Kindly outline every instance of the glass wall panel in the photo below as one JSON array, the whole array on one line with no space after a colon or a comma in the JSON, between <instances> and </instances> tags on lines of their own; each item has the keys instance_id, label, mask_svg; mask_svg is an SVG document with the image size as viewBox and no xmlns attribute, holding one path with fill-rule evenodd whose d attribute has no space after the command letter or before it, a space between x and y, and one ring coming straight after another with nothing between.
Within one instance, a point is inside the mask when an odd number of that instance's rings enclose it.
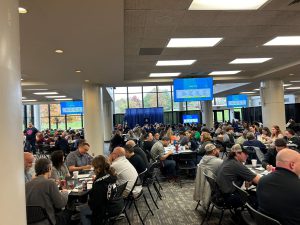
<instances>
[{"instance_id":1,"label":"glass wall panel","mask_svg":"<svg viewBox=\"0 0 300 225\"><path fill-rule=\"evenodd\" d=\"M158 107L163 107L164 109L164 111L172 111L171 98L171 92L169 91L165 91L167 92L158 93Z\"/></svg>"},{"instance_id":2,"label":"glass wall panel","mask_svg":"<svg viewBox=\"0 0 300 225\"><path fill-rule=\"evenodd\" d=\"M157 90L156 86L143 86L143 92L156 92Z\"/></svg>"},{"instance_id":3,"label":"glass wall panel","mask_svg":"<svg viewBox=\"0 0 300 225\"><path fill-rule=\"evenodd\" d=\"M216 97L215 100L215 105L218 106L227 106L226 98L224 97Z\"/></svg>"},{"instance_id":4,"label":"glass wall panel","mask_svg":"<svg viewBox=\"0 0 300 225\"><path fill-rule=\"evenodd\" d=\"M65 117L63 116L51 116L51 129L55 129L64 130L66 129L65 124Z\"/></svg>"},{"instance_id":5,"label":"glass wall panel","mask_svg":"<svg viewBox=\"0 0 300 225\"><path fill-rule=\"evenodd\" d=\"M129 94L129 108L140 108L144 107L142 105L142 95L141 93L138 93L134 94Z\"/></svg>"},{"instance_id":6,"label":"glass wall panel","mask_svg":"<svg viewBox=\"0 0 300 225\"><path fill-rule=\"evenodd\" d=\"M158 90L158 92L172 91L171 90L171 86L169 85L165 86L157 86Z\"/></svg>"},{"instance_id":7,"label":"glass wall panel","mask_svg":"<svg viewBox=\"0 0 300 225\"><path fill-rule=\"evenodd\" d=\"M41 104L43 105L39 105L40 111L40 124L41 130L44 130L49 129L49 114L48 105L46 104Z\"/></svg>"},{"instance_id":8,"label":"glass wall panel","mask_svg":"<svg viewBox=\"0 0 300 225\"><path fill-rule=\"evenodd\" d=\"M127 93L127 87L117 87L114 89L114 93Z\"/></svg>"},{"instance_id":9,"label":"glass wall panel","mask_svg":"<svg viewBox=\"0 0 300 225\"><path fill-rule=\"evenodd\" d=\"M115 105L115 113L125 113L125 109L128 108L127 98L127 94L115 94L114 96L115 99L114 103L115 101L114 107Z\"/></svg>"},{"instance_id":10,"label":"glass wall panel","mask_svg":"<svg viewBox=\"0 0 300 225\"><path fill-rule=\"evenodd\" d=\"M73 129L81 129L82 127L81 116L79 115L68 115L67 118L67 127Z\"/></svg>"},{"instance_id":11,"label":"glass wall panel","mask_svg":"<svg viewBox=\"0 0 300 225\"><path fill-rule=\"evenodd\" d=\"M157 93L143 93L144 108L155 107L157 107Z\"/></svg>"},{"instance_id":12,"label":"glass wall panel","mask_svg":"<svg viewBox=\"0 0 300 225\"><path fill-rule=\"evenodd\" d=\"M142 91L142 87L140 86L130 86L132 87L128 87L128 93L141 93Z\"/></svg>"},{"instance_id":13,"label":"glass wall panel","mask_svg":"<svg viewBox=\"0 0 300 225\"><path fill-rule=\"evenodd\" d=\"M188 111L195 110L200 110L201 108L201 106L200 101L194 101L192 102L187 102L187 109Z\"/></svg>"}]
</instances>

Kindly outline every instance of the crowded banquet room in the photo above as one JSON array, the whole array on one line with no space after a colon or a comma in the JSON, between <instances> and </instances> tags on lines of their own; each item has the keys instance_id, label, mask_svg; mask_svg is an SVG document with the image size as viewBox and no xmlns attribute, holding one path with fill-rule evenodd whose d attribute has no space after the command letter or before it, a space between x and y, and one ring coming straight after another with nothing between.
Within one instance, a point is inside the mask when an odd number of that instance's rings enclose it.
<instances>
[{"instance_id":1,"label":"crowded banquet room","mask_svg":"<svg viewBox=\"0 0 300 225\"><path fill-rule=\"evenodd\" d=\"M3 106L0 115L1 133L2 151L9 151L0 160L2 182L0 220L2 225L174 225L300 225L300 0L149 0L0 0L0 101Z\"/></svg>"}]
</instances>

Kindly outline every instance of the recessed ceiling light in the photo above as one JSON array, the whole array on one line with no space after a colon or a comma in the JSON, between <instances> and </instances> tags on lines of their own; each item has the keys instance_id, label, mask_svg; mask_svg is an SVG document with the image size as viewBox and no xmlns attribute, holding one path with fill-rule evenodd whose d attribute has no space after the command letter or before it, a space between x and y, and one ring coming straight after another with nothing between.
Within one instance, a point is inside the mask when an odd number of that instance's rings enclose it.
<instances>
[{"instance_id":1,"label":"recessed ceiling light","mask_svg":"<svg viewBox=\"0 0 300 225\"><path fill-rule=\"evenodd\" d=\"M300 45L300 36L279 36L275 38L264 44L264 46L289 46Z\"/></svg>"},{"instance_id":2,"label":"recessed ceiling light","mask_svg":"<svg viewBox=\"0 0 300 225\"><path fill-rule=\"evenodd\" d=\"M283 84L283 87L291 86L293 84Z\"/></svg>"},{"instance_id":3,"label":"recessed ceiling light","mask_svg":"<svg viewBox=\"0 0 300 225\"><path fill-rule=\"evenodd\" d=\"M290 74L289 75L289 76L293 76L296 75L292 73Z\"/></svg>"},{"instance_id":4,"label":"recessed ceiling light","mask_svg":"<svg viewBox=\"0 0 300 225\"><path fill-rule=\"evenodd\" d=\"M18 7L18 12L21 14L26 14L28 12L25 8L21 7Z\"/></svg>"},{"instance_id":5,"label":"recessed ceiling light","mask_svg":"<svg viewBox=\"0 0 300 225\"><path fill-rule=\"evenodd\" d=\"M91 81L89 80L85 80L86 83L87 81L87 83Z\"/></svg>"},{"instance_id":6,"label":"recessed ceiling light","mask_svg":"<svg viewBox=\"0 0 300 225\"><path fill-rule=\"evenodd\" d=\"M171 38L171 39L168 44L167 47L172 48L184 48L184 47L188 48L197 47L212 47L219 43L223 38L219 38L220 37L216 38Z\"/></svg>"},{"instance_id":7,"label":"recessed ceiling light","mask_svg":"<svg viewBox=\"0 0 300 225\"><path fill-rule=\"evenodd\" d=\"M292 81L290 81L288 82L296 83L300 82L300 80L296 80Z\"/></svg>"},{"instance_id":8,"label":"recessed ceiling light","mask_svg":"<svg viewBox=\"0 0 300 225\"><path fill-rule=\"evenodd\" d=\"M260 89L254 89L254 91L260 91Z\"/></svg>"},{"instance_id":9,"label":"recessed ceiling light","mask_svg":"<svg viewBox=\"0 0 300 225\"><path fill-rule=\"evenodd\" d=\"M256 94L256 92L250 91L247 91L243 92L239 92L242 94Z\"/></svg>"},{"instance_id":10,"label":"recessed ceiling light","mask_svg":"<svg viewBox=\"0 0 300 225\"><path fill-rule=\"evenodd\" d=\"M162 61L158 61L156 64L156 66L176 66L191 65L195 62L197 61L195 60L160 60Z\"/></svg>"},{"instance_id":11,"label":"recessed ceiling light","mask_svg":"<svg viewBox=\"0 0 300 225\"><path fill-rule=\"evenodd\" d=\"M236 74L241 72L241 70L236 70L232 71L213 71L207 75L229 75Z\"/></svg>"},{"instance_id":12,"label":"recessed ceiling light","mask_svg":"<svg viewBox=\"0 0 300 225\"><path fill-rule=\"evenodd\" d=\"M256 10L258 9L265 4L271 0L225 0L227 1L221 0L193 0L189 8L189 10Z\"/></svg>"},{"instance_id":13,"label":"recessed ceiling light","mask_svg":"<svg viewBox=\"0 0 300 225\"><path fill-rule=\"evenodd\" d=\"M22 102L36 102L38 100L30 99L25 99L27 100L22 100Z\"/></svg>"},{"instance_id":14,"label":"recessed ceiling light","mask_svg":"<svg viewBox=\"0 0 300 225\"><path fill-rule=\"evenodd\" d=\"M81 73L83 71L79 70L75 70L76 73Z\"/></svg>"},{"instance_id":15,"label":"recessed ceiling light","mask_svg":"<svg viewBox=\"0 0 300 225\"><path fill-rule=\"evenodd\" d=\"M150 73L149 77L175 77L180 75L182 73L178 72L175 72L177 73Z\"/></svg>"},{"instance_id":16,"label":"recessed ceiling light","mask_svg":"<svg viewBox=\"0 0 300 225\"><path fill-rule=\"evenodd\" d=\"M70 98L62 98L60 99L55 99L53 100L60 101L69 101L74 99Z\"/></svg>"},{"instance_id":17,"label":"recessed ceiling light","mask_svg":"<svg viewBox=\"0 0 300 225\"><path fill-rule=\"evenodd\" d=\"M245 64L258 63L262 63L267 61L273 58L236 58L236 59L230 62L230 64Z\"/></svg>"},{"instance_id":18,"label":"recessed ceiling light","mask_svg":"<svg viewBox=\"0 0 300 225\"><path fill-rule=\"evenodd\" d=\"M44 96L47 98L65 98L67 97L63 95L61 96Z\"/></svg>"},{"instance_id":19,"label":"recessed ceiling light","mask_svg":"<svg viewBox=\"0 0 300 225\"><path fill-rule=\"evenodd\" d=\"M300 87L289 87L284 89L291 90L296 90L300 89Z\"/></svg>"},{"instance_id":20,"label":"recessed ceiling light","mask_svg":"<svg viewBox=\"0 0 300 225\"><path fill-rule=\"evenodd\" d=\"M47 91L49 89L25 89L23 90L30 91Z\"/></svg>"},{"instance_id":21,"label":"recessed ceiling light","mask_svg":"<svg viewBox=\"0 0 300 225\"><path fill-rule=\"evenodd\" d=\"M36 92L32 94L39 95L46 95L59 94L56 92Z\"/></svg>"},{"instance_id":22,"label":"recessed ceiling light","mask_svg":"<svg viewBox=\"0 0 300 225\"><path fill-rule=\"evenodd\" d=\"M26 99L26 97L22 97L22 99Z\"/></svg>"},{"instance_id":23,"label":"recessed ceiling light","mask_svg":"<svg viewBox=\"0 0 300 225\"><path fill-rule=\"evenodd\" d=\"M60 49L56 49L55 52L59 54L62 54L64 51Z\"/></svg>"}]
</instances>

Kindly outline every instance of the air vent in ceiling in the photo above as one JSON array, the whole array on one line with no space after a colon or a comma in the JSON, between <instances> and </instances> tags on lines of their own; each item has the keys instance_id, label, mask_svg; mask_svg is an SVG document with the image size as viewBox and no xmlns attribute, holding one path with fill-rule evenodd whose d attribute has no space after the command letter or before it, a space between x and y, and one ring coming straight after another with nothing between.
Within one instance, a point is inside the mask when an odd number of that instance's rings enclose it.
<instances>
[{"instance_id":1,"label":"air vent in ceiling","mask_svg":"<svg viewBox=\"0 0 300 225\"><path fill-rule=\"evenodd\" d=\"M140 48L139 55L161 55L161 54L163 50L163 48Z\"/></svg>"}]
</instances>

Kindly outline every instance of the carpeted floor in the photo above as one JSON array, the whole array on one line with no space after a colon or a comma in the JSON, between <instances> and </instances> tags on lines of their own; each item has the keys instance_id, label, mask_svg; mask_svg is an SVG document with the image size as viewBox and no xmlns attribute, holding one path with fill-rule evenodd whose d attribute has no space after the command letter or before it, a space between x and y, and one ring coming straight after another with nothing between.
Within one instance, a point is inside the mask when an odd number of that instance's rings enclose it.
<instances>
[{"instance_id":1,"label":"carpeted floor","mask_svg":"<svg viewBox=\"0 0 300 225\"><path fill-rule=\"evenodd\" d=\"M159 209L156 209L146 189L145 192L146 196L152 210L153 210L154 216L149 213L145 220L145 225L166 225L170 224L187 225L198 225L201 223L204 213L200 205L197 210L195 210L196 203L192 199L194 189L194 185L193 181L189 181L189 183L183 183L182 188L176 183L162 182L163 192L163 200L158 200ZM126 212L128 212L131 224L141 224L141 223L133 206ZM214 210L211 219L204 224L214 225L218 225L220 213L218 210ZM231 225L235 223L231 220L230 213L225 213L222 225ZM146 214L146 206L143 200L140 200L138 206L141 210L141 214L144 215ZM127 224L126 218L116 223L118 225Z\"/></svg>"}]
</instances>

